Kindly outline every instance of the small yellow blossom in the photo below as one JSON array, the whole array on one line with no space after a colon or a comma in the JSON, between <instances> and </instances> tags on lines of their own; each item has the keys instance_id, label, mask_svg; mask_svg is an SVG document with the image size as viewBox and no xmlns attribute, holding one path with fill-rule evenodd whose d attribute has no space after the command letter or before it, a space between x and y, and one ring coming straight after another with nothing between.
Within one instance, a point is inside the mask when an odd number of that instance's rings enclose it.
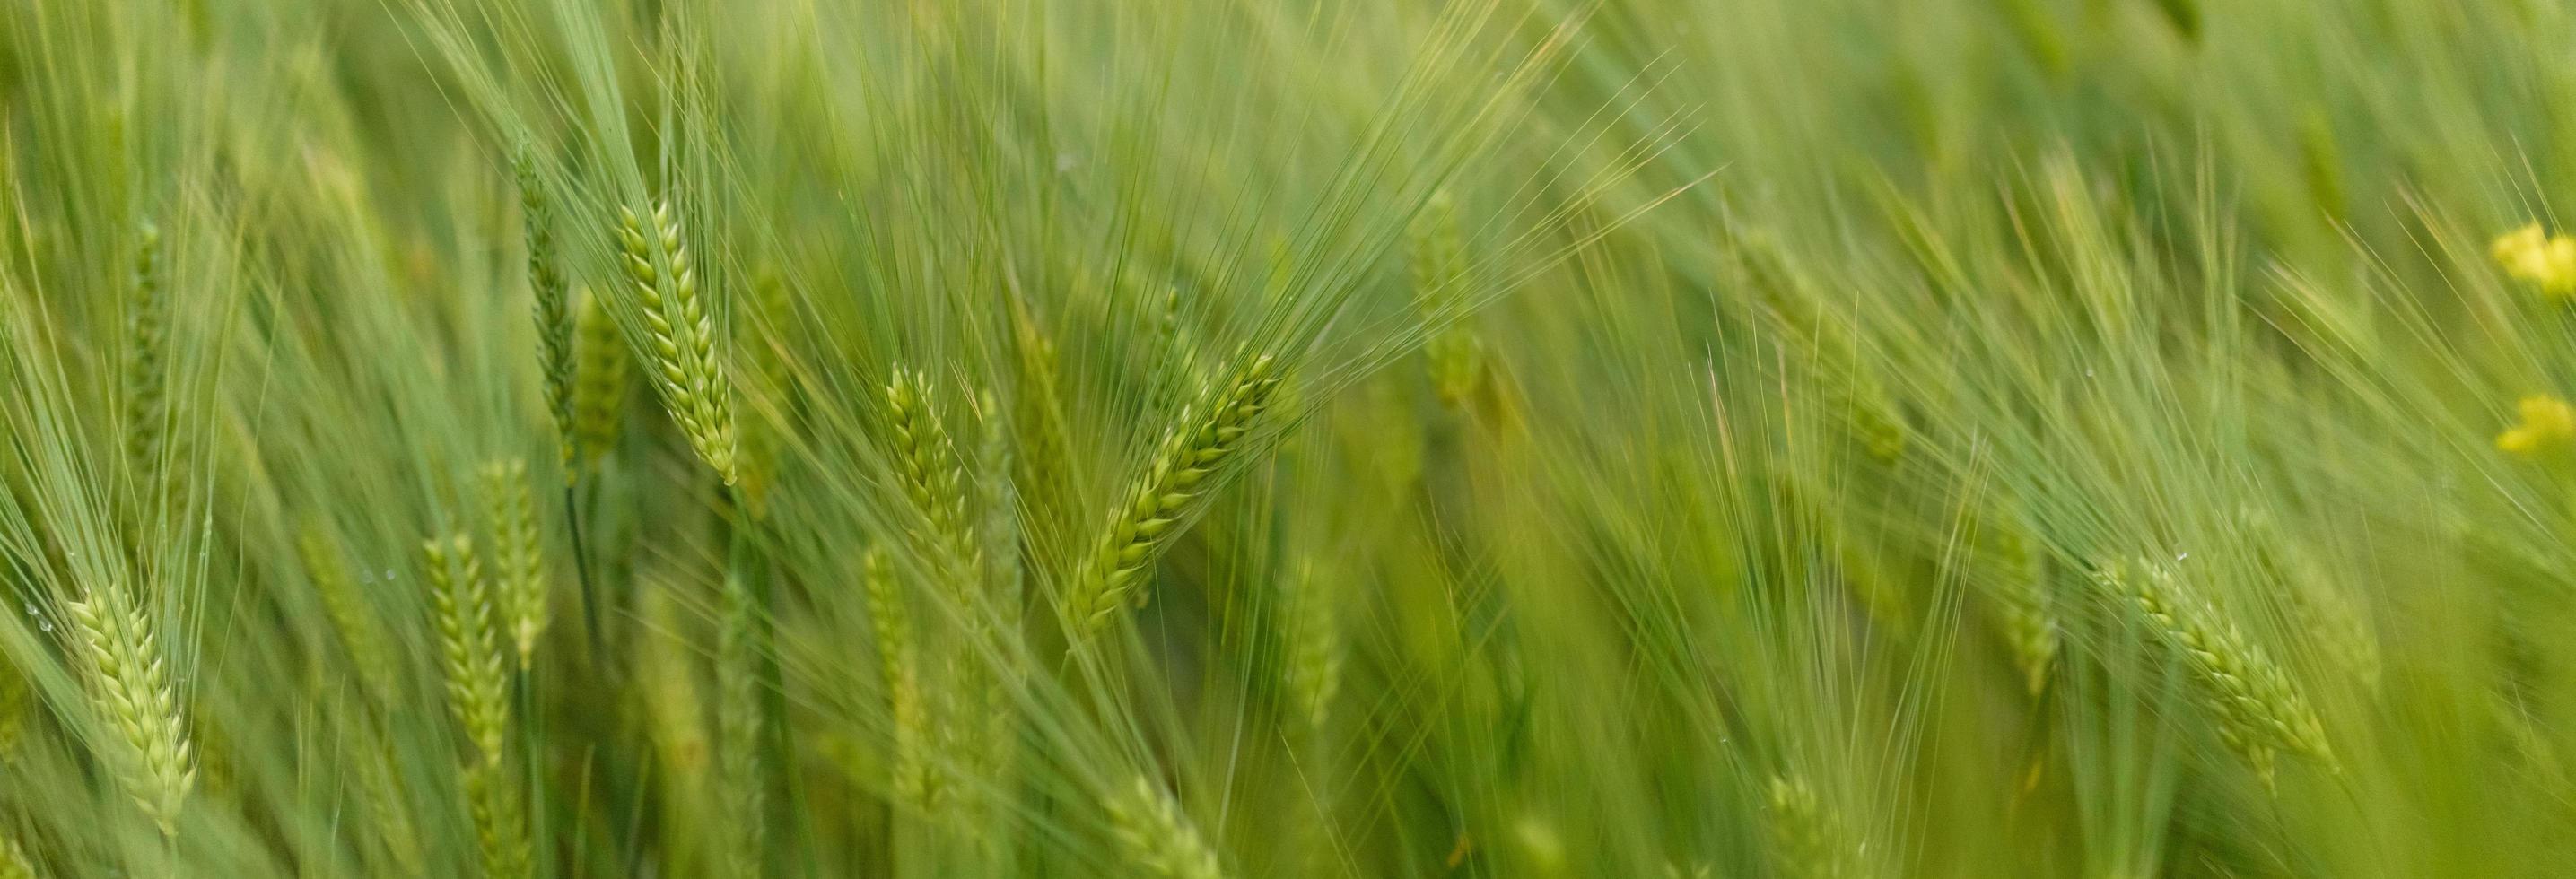
<instances>
[{"instance_id":1,"label":"small yellow blossom","mask_svg":"<svg viewBox=\"0 0 2576 879\"><path fill-rule=\"evenodd\" d=\"M2497 238L2491 246L2491 254L2510 277L2537 285L2550 292L2564 295L2576 293L2576 239L2564 234L2548 236L2537 222Z\"/></svg>"},{"instance_id":2,"label":"small yellow blossom","mask_svg":"<svg viewBox=\"0 0 2576 879\"><path fill-rule=\"evenodd\" d=\"M2514 454L2531 455L2576 444L2576 407L2556 396L2536 395L2527 397L2518 402L2522 422L2498 435L2496 445L2499 450Z\"/></svg>"}]
</instances>

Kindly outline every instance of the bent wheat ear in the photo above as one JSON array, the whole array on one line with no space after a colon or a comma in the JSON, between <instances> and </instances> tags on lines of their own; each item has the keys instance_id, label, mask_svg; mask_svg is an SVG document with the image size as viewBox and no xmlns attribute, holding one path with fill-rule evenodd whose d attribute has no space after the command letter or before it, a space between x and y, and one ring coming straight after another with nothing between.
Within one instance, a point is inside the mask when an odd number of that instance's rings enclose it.
<instances>
[{"instance_id":1,"label":"bent wheat ear","mask_svg":"<svg viewBox=\"0 0 2576 879\"><path fill-rule=\"evenodd\" d=\"M121 786L165 836L176 836L177 820L196 777L188 738L166 664L150 618L142 613L122 584L93 590L87 599L64 604L84 648L92 706L117 735L108 761Z\"/></svg>"},{"instance_id":2,"label":"bent wheat ear","mask_svg":"<svg viewBox=\"0 0 2576 879\"><path fill-rule=\"evenodd\" d=\"M632 209L621 209L620 237L625 271L641 302L654 368L649 371L675 421L680 424L694 451L730 486L737 480L736 441L729 389L714 347L716 334L711 311L699 292L696 274L680 227L667 201L655 205L649 230Z\"/></svg>"},{"instance_id":3,"label":"bent wheat ear","mask_svg":"<svg viewBox=\"0 0 2576 879\"><path fill-rule=\"evenodd\" d=\"M1174 801L1141 773L1125 788L1108 797L1103 804L1120 847L1132 865L1145 874L1171 879L1221 879L1225 876L1215 851L1208 846Z\"/></svg>"},{"instance_id":4,"label":"bent wheat ear","mask_svg":"<svg viewBox=\"0 0 2576 879\"><path fill-rule=\"evenodd\" d=\"M513 168L521 194L523 235L545 395L557 434L560 453L565 464L572 464L577 454L574 388L576 379L574 325L565 278L556 265L559 258L553 236L553 211L542 180L537 172L532 146L521 144L513 155Z\"/></svg>"},{"instance_id":5,"label":"bent wheat ear","mask_svg":"<svg viewBox=\"0 0 2576 879\"><path fill-rule=\"evenodd\" d=\"M2218 720L2221 740L2248 760L2268 789L2272 785L2275 750L2310 756L2332 769L2337 764L2319 718L2285 672L2212 608L2181 596L2167 569L2151 563L2108 566L2096 573L2104 587L2125 600L2158 639L2183 657L2200 687L2204 704Z\"/></svg>"},{"instance_id":6,"label":"bent wheat ear","mask_svg":"<svg viewBox=\"0 0 2576 879\"><path fill-rule=\"evenodd\" d=\"M1267 354L1252 357L1218 393L1185 409L1175 429L1166 436L1145 472L1112 516L1095 547L1071 580L1064 603L1069 619L1079 632L1098 631L1130 597L1141 569L1166 547L1192 506L1205 492L1204 479L1237 452L1280 381L1273 373L1274 360Z\"/></svg>"}]
</instances>

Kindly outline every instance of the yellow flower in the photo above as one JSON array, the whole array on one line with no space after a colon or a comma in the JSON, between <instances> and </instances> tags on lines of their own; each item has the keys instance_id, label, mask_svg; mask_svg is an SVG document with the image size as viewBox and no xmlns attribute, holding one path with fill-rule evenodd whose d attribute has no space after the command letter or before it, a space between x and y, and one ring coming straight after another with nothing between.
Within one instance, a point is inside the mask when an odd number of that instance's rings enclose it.
<instances>
[{"instance_id":1,"label":"yellow flower","mask_svg":"<svg viewBox=\"0 0 2576 879\"><path fill-rule=\"evenodd\" d=\"M2504 269L2510 277L2537 285L2549 292L2562 295L2576 293L2576 239L2563 234L2548 236L2537 222L2497 238L2491 246L2491 255Z\"/></svg>"},{"instance_id":2,"label":"yellow flower","mask_svg":"<svg viewBox=\"0 0 2576 879\"><path fill-rule=\"evenodd\" d=\"M2496 445L2499 450L2513 454L2530 455L2565 447L2576 442L2576 407L2555 396L2537 395L2524 398L2518 403L2522 422L2498 435Z\"/></svg>"}]
</instances>

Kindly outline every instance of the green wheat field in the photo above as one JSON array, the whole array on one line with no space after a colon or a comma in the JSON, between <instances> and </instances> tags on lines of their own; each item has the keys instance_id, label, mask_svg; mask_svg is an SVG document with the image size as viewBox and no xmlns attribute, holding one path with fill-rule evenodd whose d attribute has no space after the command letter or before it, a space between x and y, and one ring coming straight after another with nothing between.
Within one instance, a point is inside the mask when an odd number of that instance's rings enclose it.
<instances>
[{"instance_id":1,"label":"green wheat field","mask_svg":"<svg viewBox=\"0 0 2576 879\"><path fill-rule=\"evenodd\" d=\"M2576 37L2576 2L2529 0L0 0L0 877L1482 879L2576 877L2576 215Z\"/></svg>"}]
</instances>

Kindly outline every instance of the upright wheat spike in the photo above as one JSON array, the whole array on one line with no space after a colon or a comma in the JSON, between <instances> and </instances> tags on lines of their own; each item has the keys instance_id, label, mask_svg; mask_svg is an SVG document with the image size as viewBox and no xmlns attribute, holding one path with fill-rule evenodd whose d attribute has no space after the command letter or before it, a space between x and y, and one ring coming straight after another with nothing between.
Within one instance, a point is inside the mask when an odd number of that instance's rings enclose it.
<instances>
[{"instance_id":1,"label":"upright wheat spike","mask_svg":"<svg viewBox=\"0 0 2576 879\"><path fill-rule=\"evenodd\" d=\"M652 227L648 230L631 209L621 209L620 235L627 275L641 301L644 322L650 337L654 368L650 371L675 421L681 425L695 451L729 485L736 481L736 438L728 386L714 348L717 336L710 307L699 294L697 279L681 229L667 202L657 202L652 211Z\"/></svg>"},{"instance_id":2,"label":"upright wheat spike","mask_svg":"<svg viewBox=\"0 0 2576 879\"><path fill-rule=\"evenodd\" d=\"M1481 353L1478 339L1467 323L1468 309L1465 286L1467 270L1463 240L1450 194L1445 190L1435 193L1426 204L1412 231L1412 279L1418 306L1425 320L1437 327L1424 345L1430 374L1437 397L1453 409L1462 406L1474 389L1481 373Z\"/></svg>"},{"instance_id":3,"label":"upright wheat spike","mask_svg":"<svg viewBox=\"0 0 2576 879\"><path fill-rule=\"evenodd\" d=\"M117 734L115 752L108 761L121 785L165 836L175 836L179 814L196 778L190 743L152 621L139 609L122 583L93 590L87 600L64 603L84 649L92 706Z\"/></svg>"},{"instance_id":4,"label":"upright wheat spike","mask_svg":"<svg viewBox=\"0 0 2576 879\"><path fill-rule=\"evenodd\" d=\"M1339 634L1334 616L1334 602L1325 592L1325 582L1317 577L1312 559L1300 561L1282 589L1287 608L1284 615L1290 628L1286 667L1288 688L1310 735L1328 729L1331 704L1339 688L1341 662Z\"/></svg>"},{"instance_id":5,"label":"upright wheat spike","mask_svg":"<svg viewBox=\"0 0 2576 879\"><path fill-rule=\"evenodd\" d=\"M557 434L562 461L569 466L576 458L574 387L576 370L574 362L575 333L566 280L556 264L559 258L553 235L553 211L542 179L538 173L533 147L523 142L513 153L513 167L521 195L523 235L544 386L544 394ZM577 471L567 465L566 479L574 479Z\"/></svg>"},{"instance_id":6,"label":"upright wheat spike","mask_svg":"<svg viewBox=\"0 0 2576 879\"><path fill-rule=\"evenodd\" d=\"M1205 490L1202 481L1239 449L1279 383L1270 355L1252 357L1225 386L1206 399L1184 409L1175 429L1166 436L1142 477L1115 511L1094 549L1072 580L1065 597L1065 609L1079 632L1094 632L1107 624L1116 610L1127 602L1143 567L1176 535L1174 529Z\"/></svg>"},{"instance_id":7,"label":"upright wheat spike","mask_svg":"<svg viewBox=\"0 0 2576 879\"><path fill-rule=\"evenodd\" d=\"M746 876L759 876L763 843L764 786L760 758L763 717L756 638L757 605L750 584L738 573L729 571L724 578L715 665L717 689L721 703L716 720L721 771L731 820L728 859Z\"/></svg>"},{"instance_id":8,"label":"upright wheat spike","mask_svg":"<svg viewBox=\"0 0 2576 879\"><path fill-rule=\"evenodd\" d=\"M573 397L573 434L580 463L595 464L617 445L628 378L628 351L618 336L616 325L597 295L585 289L580 297L575 317L575 353Z\"/></svg>"},{"instance_id":9,"label":"upright wheat spike","mask_svg":"<svg viewBox=\"0 0 2576 879\"><path fill-rule=\"evenodd\" d=\"M1793 775L1774 775L1766 792L1771 815L1768 823L1773 862L1780 875L1800 879L1849 879L1860 874L1858 842L1838 812L1827 806L1804 777Z\"/></svg>"},{"instance_id":10,"label":"upright wheat spike","mask_svg":"<svg viewBox=\"0 0 2576 879\"><path fill-rule=\"evenodd\" d=\"M926 375L899 367L885 390L897 469L908 500L923 516L930 528L927 542L952 565L957 583L970 587L981 581L981 551L965 514L964 466L933 407Z\"/></svg>"},{"instance_id":11,"label":"upright wheat spike","mask_svg":"<svg viewBox=\"0 0 2576 879\"><path fill-rule=\"evenodd\" d=\"M918 814L931 814L940 794L927 757L931 723L914 651L910 615L884 549L873 546L863 558L863 582L893 722L894 754L892 785L898 800Z\"/></svg>"},{"instance_id":12,"label":"upright wheat spike","mask_svg":"<svg viewBox=\"0 0 2576 879\"><path fill-rule=\"evenodd\" d=\"M157 226L147 220L140 229L125 319L126 328L120 375L124 408L125 452L137 485L149 492L160 491L168 416L167 397L168 296L164 277L162 236Z\"/></svg>"},{"instance_id":13,"label":"upright wheat spike","mask_svg":"<svg viewBox=\"0 0 2576 879\"><path fill-rule=\"evenodd\" d=\"M2310 756L2332 769L2336 764L2320 720L2288 676L2215 609L2180 595L2168 569L2152 563L2107 566L2096 574L2104 586L2131 606L2160 641L2182 655L2200 686L2205 704L2217 718L2222 740L2247 759L2268 789L2273 781L2273 755L2276 750Z\"/></svg>"},{"instance_id":14,"label":"upright wheat spike","mask_svg":"<svg viewBox=\"0 0 2576 879\"><path fill-rule=\"evenodd\" d=\"M1224 874L1216 852L1207 845L1176 803L1144 775L1138 774L1125 789L1114 792L1103 804L1118 844L1137 871L1164 879L1223 879Z\"/></svg>"},{"instance_id":15,"label":"upright wheat spike","mask_svg":"<svg viewBox=\"0 0 2576 879\"><path fill-rule=\"evenodd\" d=\"M1996 602L1997 617L2007 645L2032 697L2044 691L2059 646L2057 627L2044 562L2033 545L2026 523L2016 514L2007 513L1992 544L1995 567L1990 590Z\"/></svg>"},{"instance_id":16,"label":"upright wheat spike","mask_svg":"<svg viewBox=\"0 0 2576 879\"><path fill-rule=\"evenodd\" d=\"M514 459L490 461L480 473L481 490L495 545L497 602L506 633L515 650L518 667L528 668L537 644L550 619L547 605L548 591L532 492L524 460Z\"/></svg>"},{"instance_id":17,"label":"upright wheat spike","mask_svg":"<svg viewBox=\"0 0 2576 879\"><path fill-rule=\"evenodd\" d=\"M530 874L530 844L519 789L507 767L504 745L507 726L506 666L489 586L485 583L472 538L461 532L442 540L424 541L424 555L432 589L431 598L451 707L475 748L460 769L487 877L523 877Z\"/></svg>"},{"instance_id":18,"label":"upright wheat spike","mask_svg":"<svg viewBox=\"0 0 2576 879\"><path fill-rule=\"evenodd\" d=\"M423 550L431 588L431 604L440 641L441 659L450 705L474 745L477 757L494 758L501 756L507 722L506 663L496 628L494 603L471 536L457 532L444 539L424 541Z\"/></svg>"},{"instance_id":19,"label":"upright wheat spike","mask_svg":"<svg viewBox=\"0 0 2576 879\"><path fill-rule=\"evenodd\" d=\"M352 578L340 550L316 522L306 522L298 538L298 551L306 572L326 613L351 657L360 681L374 698L389 699L399 693L395 661L387 646L392 642L372 609Z\"/></svg>"},{"instance_id":20,"label":"upright wheat spike","mask_svg":"<svg viewBox=\"0 0 2576 879\"><path fill-rule=\"evenodd\" d=\"M1069 444L1056 348L1022 300L1014 296L1010 303L1018 373L1012 421L1023 453L1018 456L1030 497L1054 512L1056 504L1079 493L1071 480Z\"/></svg>"}]
</instances>

